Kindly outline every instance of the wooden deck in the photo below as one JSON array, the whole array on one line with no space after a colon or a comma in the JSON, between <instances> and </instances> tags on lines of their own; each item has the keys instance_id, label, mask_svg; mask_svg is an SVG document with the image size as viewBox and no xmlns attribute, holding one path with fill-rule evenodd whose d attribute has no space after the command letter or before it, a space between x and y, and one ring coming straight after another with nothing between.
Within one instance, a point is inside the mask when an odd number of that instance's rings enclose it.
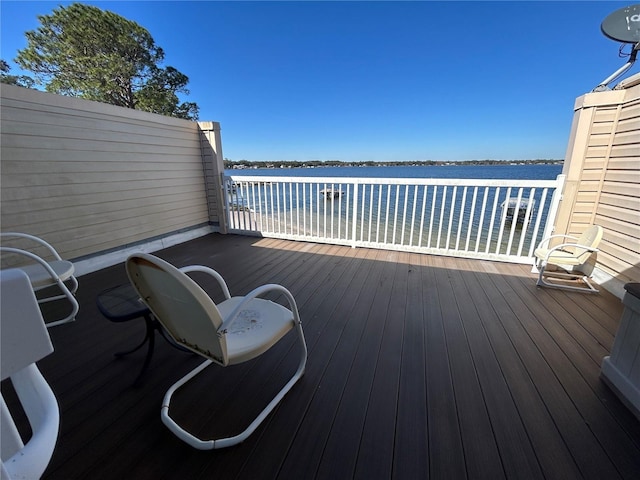
<instances>
[{"instance_id":1,"label":"wooden deck","mask_svg":"<svg viewBox=\"0 0 640 480\"><path fill-rule=\"evenodd\" d=\"M61 406L61 430L57 447L44 478L219 479L431 479L640 478L640 424L599 379L600 362L610 349L622 310L621 302L606 292L593 296L537 288L529 266L228 235L211 235L157 253L177 265L207 264L224 275L233 294L243 294L262 283L280 283L290 289L298 301L309 352L306 374L271 416L244 444L227 449L203 452L192 449L173 436L160 421L160 403L167 388L201 360L171 347L158 336L153 361L140 385L132 386L146 353L142 350L118 360L112 354L135 344L144 335L143 321L114 324L101 317L94 303L99 291L126 281L122 264L79 278L80 313L75 323L50 329L55 352L38 364L53 388ZM174 397L174 414L202 435L215 437L238 432L293 373L297 359L294 338L288 338L258 360L226 369L213 367Z\"/></svg>"}]
</instances>

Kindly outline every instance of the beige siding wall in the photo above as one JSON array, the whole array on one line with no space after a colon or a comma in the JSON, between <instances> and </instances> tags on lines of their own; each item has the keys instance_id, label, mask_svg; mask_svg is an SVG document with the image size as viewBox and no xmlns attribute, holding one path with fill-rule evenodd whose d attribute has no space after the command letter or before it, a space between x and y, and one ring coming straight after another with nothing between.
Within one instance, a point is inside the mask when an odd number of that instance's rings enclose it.
<instances>
[{"instance_id":1,"label":"beige siding wall","mask_svg":"<svg viewBox=\"0 0 640 480\"><path fill-rule=\"evenodd\" d=\"M611 282L612 290L620 290L623 284L631 281L640 282L640 84L625 89L587 94L577 99L571 137L563 173L568 176L556 227L557 233L579 234L590 224L598 224L604 227L604 237L598 257L598 270L602 275L600 281Z\"/></svg>"},{"instance_id":2,"label":"beige siding wall","mask_svg":"<svg viewBox=\"0 0 640 480\"><path fill-rule=\"evenodd\" d=\"M1 227L3 231L20 231L42 237L54 245L65 257L74 259L92 255L208 223L217 221L215 200L207 202L201 146L201 134L198 123L10 86L1 85ZM206 161L217 161L209 156Z\"/></svg>"}]
</instances>

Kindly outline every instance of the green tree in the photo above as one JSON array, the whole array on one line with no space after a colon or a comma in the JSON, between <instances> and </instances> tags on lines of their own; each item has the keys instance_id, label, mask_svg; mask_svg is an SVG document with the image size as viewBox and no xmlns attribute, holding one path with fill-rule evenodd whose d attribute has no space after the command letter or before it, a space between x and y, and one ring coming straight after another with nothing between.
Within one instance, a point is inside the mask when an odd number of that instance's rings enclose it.
<instances>
[{"instance_id":1,"label":"green tree","mask_svg":"<svg viewBox=\"0 0 640 480\"><path fill-rule=\"evenodd\" d=\"M27 76L23 75L10 75L10 67L8 63L4 60L0 58L0 83L20 86L28 88L32 88L35 83L33 79Z\"/></svg>"},{"instance_id":2,"label":"green tree","mask_svg":"<svg viewBox=\"0 0 640 480\"><path fill-rule=\"evenodd\" d=\"M141 26L114 13L84 4L75 3L69 6L54 9L50 15L38 16L41 26L36 30L24 32L28 42L27 48L18 51L16 62L24 69L34 72L36 82L45 86L47 91L180 118L197 119L199 106L192 102L181 103L177 93L187 94L188 77L172 67L160 67L165 53L155 43L149 32Z\"/></svg>"}]
</instances>

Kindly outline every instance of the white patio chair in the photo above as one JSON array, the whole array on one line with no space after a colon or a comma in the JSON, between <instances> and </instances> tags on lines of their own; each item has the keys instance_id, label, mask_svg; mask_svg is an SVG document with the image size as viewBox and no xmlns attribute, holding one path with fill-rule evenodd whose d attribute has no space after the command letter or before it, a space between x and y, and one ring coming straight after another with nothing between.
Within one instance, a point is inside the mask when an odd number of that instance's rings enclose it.
<instances>
[{"instance_id":1,"label":"white patio chair","mask_svg":"<svg viewBox=\"0 0 640 480\"><path fill-rule=\"evenodd\" d=\"M78 287L78 282L74 275L75 270L72 262L62 259L58 252L48 243L42 239L29 234L13 232L0 233L0 238L3 243L10 242L10 246L0 245L0 252L16 254L23 258L28 263L15 265L27 274L35 292L57 286L62 294L57 293L39 299L38 304L67 298L71 305L71 312L65 318L47 323L47 328L73 321L80 307L74 295ZM34 253L33 249L39 249L38 252L44 252L46 259L40 254ZM11 240L20 239L17 243Z\"/></svg>"},{"instance_id":2,"label":"white patio chair","mask_svg":"<svg viewBox=\"0 0 640 480\"><path fill-rule=\"evenodd\" d=\"M586 229L580 237L564 235L552 235L542 240L535 251L535 262L534 266L539 271L537 285L546 287L591 293L599 292L589 281L593 268L593 262L592 255L596 252L603 235L602 227L594 225ZM584 282L586 287L575 286L569 284L548 281L551 277L567 281L575 280ZM553 238L561 238L570 240L551 247L548 245ZM561 268L564 271L556 271L549 269L549 265Z\"/></svg>"},{"instance_id":3,"label":"white patio chair","mask_svg":"<svg viewBox=\"0 0 640 480\"><path fill-rule=\"evenodd\" d=\"M207 359L201 364L177 382L166 392L161 409L161 420L179 438L197 449L206 450L232 446L245 440L263 421L304 373L307 351L296 302L290 292L280 285L270 284L256 288L244 297L232 297L222 276L210 268L203 266L188 266L180 269L150 254L134 254L127 259L126 268L130 281L148 307L177 343ZM186 431L170 417L170 404L173 393L213 363L224 366L241 363L257 357L274 345L292 329L296 330L300 348L300 358L296 373L244 431L235 436L213 440L203 440ZM217 280L225 296L225 300L216 305L206 292L192 279L185 274L188 272L202 272L210 275ZM287 300L289 308L258 297L268 292L276 292L283 295Z\"/></svg>"},{"instance_id":4,"label":"white patio chair","mask_svg":"<svg viewBox=\"0 0 640 480\"><path fill-rule=\"evenodd\" d=\"M14 415L20 416L20 409L11 405L11 411L2 396L0 405L1 455L1 466L0 470L2 479L37 479L41 477L51 458L57 439L59 424L59 408L53 392L34 363L54 351L29 279L25 273L18 269L0 270L0 302L1 334L0 367L2 380L10 379L31 428L31 436L25 444L14 422Z\"/></svg>"}]
</instances>

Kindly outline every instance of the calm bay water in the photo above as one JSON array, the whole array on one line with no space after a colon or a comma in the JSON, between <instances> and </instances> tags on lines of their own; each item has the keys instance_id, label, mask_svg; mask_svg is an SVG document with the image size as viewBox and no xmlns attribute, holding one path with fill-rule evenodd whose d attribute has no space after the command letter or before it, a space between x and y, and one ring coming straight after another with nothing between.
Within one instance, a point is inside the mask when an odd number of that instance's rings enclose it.
<instances>
[{"instance_id":1,"label":"calm bay water","mask_svg":"<svg viewBox=\"0 0 640 480\"><path fill-rule=\"evenodd\" d=\"M225 175L264 176L338 177L394 178L434 178L497 179L525 179L544 180L555 179L562 171L562 165L509 165L454 165L432 166L383 166L361 167L329 167L278 169L257 169L225 170Z\"/></svg>"}]
</instances>

